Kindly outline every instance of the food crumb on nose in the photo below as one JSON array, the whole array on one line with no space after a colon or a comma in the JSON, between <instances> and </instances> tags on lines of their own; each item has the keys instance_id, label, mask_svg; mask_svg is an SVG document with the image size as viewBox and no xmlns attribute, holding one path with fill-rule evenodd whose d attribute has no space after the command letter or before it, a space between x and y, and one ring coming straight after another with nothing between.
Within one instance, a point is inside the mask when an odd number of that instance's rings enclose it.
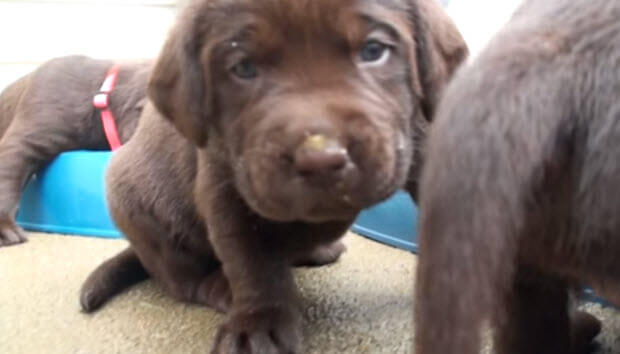
<instances>
[{"instance_id":1,"label":"food crumb on nose","mask_svg":"<svg viewBox=\"0 0 620 354\"><path fill-rule=\"evenodd\" d=\"M324 150L326 147L327 140L325 136L321 134L315 134L310 136L305 140L303 144L304 148L310 149L313 150Z\"/></svg>"}]
</instances>

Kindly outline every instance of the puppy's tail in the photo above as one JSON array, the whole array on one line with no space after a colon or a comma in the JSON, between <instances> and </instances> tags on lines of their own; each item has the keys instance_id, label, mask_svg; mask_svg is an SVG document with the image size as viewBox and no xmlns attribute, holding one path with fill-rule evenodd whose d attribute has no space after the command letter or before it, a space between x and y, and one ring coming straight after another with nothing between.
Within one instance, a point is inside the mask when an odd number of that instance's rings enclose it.
<instances>
[{"instance_id":1,"label":"puppy's tail","mask_svg":"<svg viewBox=\"0 0 620 354\"><path fill-rule=\"evenodd\" d=\"M130 248L128 248L117 255L101 264L96 270L92 272L83 285L81 290L80 301L82 309L86 312L93 312L102 306L105 302L125 289L149 277L134 251Z\"/></svg>"}]
</instances>

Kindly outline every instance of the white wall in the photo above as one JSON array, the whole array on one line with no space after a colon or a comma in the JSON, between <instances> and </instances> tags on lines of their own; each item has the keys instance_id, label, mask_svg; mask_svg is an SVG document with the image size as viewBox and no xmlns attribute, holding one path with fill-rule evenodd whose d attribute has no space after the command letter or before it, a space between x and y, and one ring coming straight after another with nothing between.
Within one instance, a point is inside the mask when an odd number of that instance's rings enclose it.
<instances>
[{"instance_id":1,"label":"white wall","mask_svg":"<svg viewBox=\"0 0 620 354\"><path fill-rule=\"evenodd\" d=\"M0 90L15 79L32 70L43 61L58 56L73 54L84 54L99 58L143 58L156 56L174 18L177 3L185 0L0 0ZM500 27L505 23L521 0L449 0L448 11L463 34L473 54L477 53Z\"/></svg>"},{"instance_id":2,"label":"white wall","mask_svg":"<svg viewBox=\"0 0 620 354\"><path fill-rule=\"evenodd\" d=\"M524 0L450 0L448 6L448 12L455 22L467 42L473 57L485 46L492 37L508 20L514 11Z\"/></svg>"},{"instance_id":3,"label":"white wall","mask_svg":"<svg viewBox=\"0 0 620 354\"><path fill-rule=\"evenodd\" d=\"M15 79L32 70L42 62L53 57L74 54L82 54L100 58L146 58L156 56L174 19L176 0L21 0L17 1L0 0L0 90Z\"/></svg>"}]
</instances>

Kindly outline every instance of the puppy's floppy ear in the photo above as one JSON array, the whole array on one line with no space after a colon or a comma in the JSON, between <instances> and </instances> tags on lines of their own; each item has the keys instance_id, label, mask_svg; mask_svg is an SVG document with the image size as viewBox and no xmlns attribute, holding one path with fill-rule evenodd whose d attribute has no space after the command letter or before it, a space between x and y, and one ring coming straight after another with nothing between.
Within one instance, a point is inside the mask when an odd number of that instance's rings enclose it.
<instances>
[{"instance_id":1,"label":"puppy's floppy ear","mask_svg":"<svg viewBox=\"0 0 620 354\"><path fill-rule=\"evenodd\" d=\"M465 61L469 53L467 46L461 34L454 23L437 0L411 0L411 18L414 34L418 75L417 75L422 92L422 110L428 121L431 121L442 90L461 63Z\"/></svg>"},{"instance_id":2,"label":"puppy's floppy ear","mask_svg":"<svg viewBox=\"0 0 620 354\"><path fill-rule=\"evenodd\" d=\"M419 119L417 114L411 122L414 142L414 148L409 176L406 187L413 199L417 202L419 177L424 161L424 143L428 128L432 120L443 89L461 63L465 61L469 53L467 46L461 34L437 0L407 0L410 27L413 36L412 49L410 55L411 59L412 83L413 90L419 95L423 119Z\"/></svg>"},{"instance_id":3,"label":"puppy's floppy ear","mask_svg":"<svg viewBox=\"0 0 620 354\"><path fill-rule=\"evenodd\" d=\"M167 119L172 122L181 134L198 146L205 146L207 139L208 121L212 111L211 77L208 62L208 51L203 42L206 36L205 30L206 17L205 12L192 6L188 6L174 26L156 62L148 84L148 95L160 113Z\"/></svg>"}]
</instances>

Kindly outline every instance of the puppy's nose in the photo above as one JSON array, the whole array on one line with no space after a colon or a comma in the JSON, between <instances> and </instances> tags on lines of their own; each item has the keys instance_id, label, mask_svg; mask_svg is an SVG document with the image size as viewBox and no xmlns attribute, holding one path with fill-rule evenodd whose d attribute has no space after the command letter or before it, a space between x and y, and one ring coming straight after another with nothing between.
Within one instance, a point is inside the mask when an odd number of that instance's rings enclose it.
<instances>
[{"instance_id":1,"label":"puppy's nose","mask_svg":"<svg viewBox=\"0 0 620 354\"><path fill-rule=\"evenodd\" d=\"M297 149L294 156L294 161L295 167L300 174L310 174L336 172L342 170L346 165L349 160L349 156L347 151L340 143L337 139L331 138L321 134L316 134L308 137L304 141Z\"/></svg>"}]
</instances>

